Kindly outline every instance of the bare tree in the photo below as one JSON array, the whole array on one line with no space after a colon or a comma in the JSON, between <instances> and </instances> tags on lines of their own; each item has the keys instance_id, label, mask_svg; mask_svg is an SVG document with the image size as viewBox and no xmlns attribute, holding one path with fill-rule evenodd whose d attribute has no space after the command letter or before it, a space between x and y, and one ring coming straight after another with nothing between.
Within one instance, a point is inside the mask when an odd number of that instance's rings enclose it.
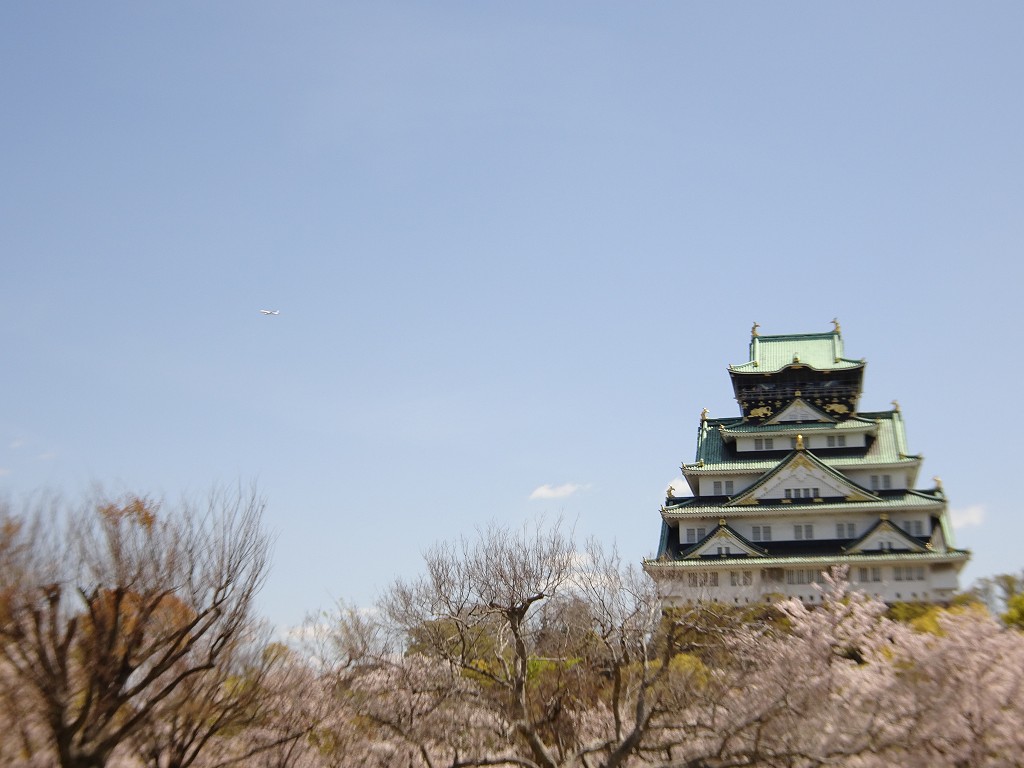
<instances>
[{"instance_id":1,"label":"bare tree","mask_svg":"<svg viewBox=\"0 0 1024 768\"><path fill-rule=\"evenodd\" d=\"M599 765L616 768L637 754L664 708L671 666L656 658L650 643L660 622L660 606L652 583L638 569L624 566L617 554L593 544L580 553L560 527L536 525L517 530L497 526L479 532L474 539L437 545L426 554L426 574L418 580L396 582L377 606L376 619L344 613L334 627L347 653L336 671L339 699L352 713L345 721L363 723L365 740L392 750L381 763L457 767L501 765L541 768ZM359 749L349 732L348 749Z\"/></svg>"},{"instance_id":2,"label":"bare tree","mask_svg":"<svg viewBox=\"0 0 1024 768\"><path fill-rule=\"evenodd\" d=\"M329 711L308 739L288 754L308 767L468 768L472 766L517 766L521 768L819 768L823 766L1021 766L1024 634L970 610L940 614L933 634L887 618L885 605L849 588L842 572L825 579L820 604L808 608L795 599L740 609L707 602L662 614L652 584L638 569L623 565L616 553L592 544L580 553L557 527L497 528L428 551L424 576L394 584L372 611L342 610L329 626L320 618L315 652L322 684L308 686L309 699L325 693Z\"/></svg>"},{"instance_id":3,"label":"bare tree","mask_svg":"<svg viewBox=\"0 0 1024 768\"><path fill-rule=\"evenodd\" d=\"M181 699L186 690L217 712L231 699L216 682L218 670L238 655L256 621L252 603L268 572L269 541L261 528L262 500L254 490L233 492L214 491L200 504L185 502L176 510L164 510L156 500L137 496L98 500L74 511L47 504L17 516L9 509L0 510L0 584L0 656L8 671L0 683L19 690L25 706L39 713L54 760L63 768L101 768L128 739L169 714L161 708Z\"/></svg>"}]
</instances>

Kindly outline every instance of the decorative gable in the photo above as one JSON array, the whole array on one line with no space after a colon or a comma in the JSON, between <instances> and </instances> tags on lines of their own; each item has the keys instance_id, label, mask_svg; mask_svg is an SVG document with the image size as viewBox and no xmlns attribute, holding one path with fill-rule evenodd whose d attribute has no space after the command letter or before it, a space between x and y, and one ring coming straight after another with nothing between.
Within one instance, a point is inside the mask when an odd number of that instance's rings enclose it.
<instances>
[{"instance_id":1,"label":"decorative gable","mask_svg":"<svg viewBox=\"0 0 1024 768\"><path fill-rule=\"evenodd\" d=\"M829 416L803 399L797 397L779 413L763 424L774 424L790 422L802 422L835 423L835 419Z\"/></svg>"},{"instance_id":2,"label":"decorative gable","mask_svg":"<svg viewBox=\"0 0 1024 768\"><path fill-rule=\"evenodd\" d=\"M893 524L887 517L883 518L859 540L849 547L847 551L852 554L861 554L866 552L887 551L899 551L922 552L926 551L926 547Z\"/></svg>"},{"instance_id":3,"label":"decorative gable","mask_svg":"<svg viewBox=\"0 0 1024 768\"><path fill-rule=\"evenodd\" d=\"M766 554L764 550L750 543L729 526L723 522L701 541L696 544L684 555L688 559L714 556L729 557L758 556Z\"/></svg>"},{"instance_id":4,"label":"decorative gable","mask_svg":"<svg viewBox=\"0 0 1024 768\"><path fill-rule=\"evenodd\" d=\"M749 489L732 500L729 505L747 505L789 499L819 499L840 497L850 501L877 501L879 497L871 493L830 468L806 451L798 450Z\"/></svg>"},{"instance_id":5,"label":"decorative gable","mask_svg":"<svg viewBox=\"0 0 1024 768\"><path fill-rule=\"evenodd\" d=\"M932 535L928 546L936 551L944 552L948 550L949 543L946 538L946 533L944 527L939 520L932 518Z\"/></svg>"}]
</instances>

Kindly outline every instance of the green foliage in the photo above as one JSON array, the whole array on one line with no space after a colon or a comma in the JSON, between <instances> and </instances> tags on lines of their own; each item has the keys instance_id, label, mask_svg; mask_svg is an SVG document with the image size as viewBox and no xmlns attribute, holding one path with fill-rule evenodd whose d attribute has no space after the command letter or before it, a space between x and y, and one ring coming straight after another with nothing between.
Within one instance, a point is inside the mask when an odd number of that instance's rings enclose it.
<instances>
[{"instance_id":1,"label":"green foliage","mask_svg":"<svg viewBox=\"0 0 1024 768\"><path fill-rule=\"evenodd\" d=\"M576 666L582 662L579 658L568 659L534 658L529 659L527 663L527 679L531 681L536 681L544 677L557 675Z\"/></svg>"},{"instance_id":2,"label":"green foliage","mask_svg":"<svg viewBox=\"0 0 1024 768\"><path fill-rule=\"evenodd\" d=\"M972 607L985 608L985 602L979 598L979 596L971 592L965 592L954 595L949 602L950 607Z\"/></svg>"},{"instance_id":3,"label":"green foliage","mask_svg":"<svg viewBox=\"0 0 1024 768\"><path fill-rule=\"evenodd\" d=\"M897 602L890 605L886 612L886 618L904 623L910 623L926 615L935 607L934 604L919 602Z\"/></svg>"},{"instance_id":4,"label":"green foliage","mask_svg":"<svg viewBox=\"0 0 1024 768\"><path fill-rule=\"evenodd\" d=\"M1024 593L1018 593L1010 597L1007 603L1007 609L1001 616L1004 623L1008 626L1020 630L1024 630Z\"/></svg>"},{"instance_id":5,"label":"green foliage","mask_svg":"<svg viewBox=\"0 0 1024 768\"><path fill-rule=\"evenodd\" d=\"M666 651L673 658L681 654L688 655L707 664L721 663L725 647L721 641L724 636L740 627L760 625L769 630L786 632L789 620L770 603L758 603L750 605L736 606L714 602L707 602L685 607L666 610L652 644L652 658L662 658Z\"/></svg>"},{"instance_id":6,"label":"green foliage","mask_svg":"<svg viewBox=\"0 0 1024 768\"><path fill-rule=\"evenodd\" d=\"M986 616L988 612L984 605L977 602L970 601L964 603L948 606L921 604L922 610L907 611L909 618L901 619L917 631L944 637L945 633L940 622L943 617L956 616L974 616L980 620Z\"/></svg>"},{"instance_id":7,"label":"green foliage","mask_svg":"<svg viewBox=\"0 0 1024 768\"><path fill-rule=\"evenodd\" d=\"M668 667L668 674L665 682L665 686L681 688L705 688L711 680L712 673L708 666L697 656L689 653L677 653L670 659ZM661 662L652 662L652 672L660 667Z\"/></svg>"},{"instance_id":8,"label":"green foliage","mask_svg":"<svg viewBox=\"0 0 1024 768\"><path fill-rule=\"evenodd\" d=\"M425 622L408 630L406 654L420 654L430 657L453 658L468 660L491 658L498 652L497 639L499 633L497 627L482 621L472 624L448 618L443 618Z\"/></svg>"}]
</instances>

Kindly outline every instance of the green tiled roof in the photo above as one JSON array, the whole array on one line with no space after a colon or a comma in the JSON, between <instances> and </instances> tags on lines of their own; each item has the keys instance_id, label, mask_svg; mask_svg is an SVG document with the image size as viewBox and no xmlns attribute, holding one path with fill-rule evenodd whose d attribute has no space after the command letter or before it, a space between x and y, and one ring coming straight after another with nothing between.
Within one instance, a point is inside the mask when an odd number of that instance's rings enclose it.
<instances>
[{"instance_id":1,"label":"green tiled roof","mask_svg":"<svg viewBox=\"0 0 1024 768\"><path fill-rule=\"evenodd\" d=\"M742 472L767 471L777 465L781 460L778 450L767 456L760 452L749 452L734 454L726 446L718 429L718 424L724 424L728 431L737 432L740 421L736 419L708 419L702 424L698 434L697 453L694 464L686 464L685 472L736 471ZM832 455L817 456L826 464L839 471L865 466L912 462L920 461L920 456L908 456L903 421L898 411L858 413L859 419L877 422L877 432L870 448L864 454ZM796 425L796 430L787 425L757 426L755 430L743 430L750 432L769 433L781 431L799 432L801 428L806 429L808 425ZM859 421L859 426L863 427L863 421Z\"/></svg>"},{"instance_id":2,"label":"green tiled roof","mask_svg":"<svg viewBox=\"0 0 1024 768\"><path fill-rule=\"evenodd\" d=\"M770 434L775 432L796 433L814 431L825 433L833 431L863 431L865 427L872 428L876 421L872 418L866 418L862 413L858 415L839 422L787 422L776 424L760 424L745 422L741 419L725 420L716 420L716 423L722 423L726 432L730 434Z\"/></svg>"},{"instance_id":3,"label":"green tiled roof","mask_svg":"<svg viewBox=\"0 0 1024 768\"><path fill-rule=\"evenodd\" d=\"M839 565L883 564L895 561L906 562L966 562L970 556L970 551L953 549L945 552L928 551L924 552L893 552L839 555L767 557L749 557L680 560L658 559L644 559L643 564L644 569L665 570L701 570L743 567L826 566Z\"/></svg>"},{"instance_id":4,"label":"green tiled roof","mask_svg":"<svg viewBox=\"0 0 1024 768\"><path fill-rule=\"evenodd\" d=\"M856 507L857 511L877 513L903 512L910 510L925 509L936 514L942 509L945 499L917 490L909 490L899 495L883 496L878 501L836 502L785 504L779 503L736 506L725 506L721 503L702 503L700 498L688 497L671 506L663 507L661 516L665 519L752 517L769 517L776 513L784 513L788 515L815 514L823 511L850 511Z\"/></svg>"},{"instance_id":5,"label":"green tiled roof","mask_svg":"<svg viewBox=\"0 0 1024 768\"><path fill-rule=\"evenodd\" d=\"M864 366L863 360L844 359L842 336L836 332L827 333L757 336L752 337L749 348L750 360L745 363L729 366L732 372L765 374L779 371L795 362L819 370L844 370Z\"/></svg>"}]
</instances>

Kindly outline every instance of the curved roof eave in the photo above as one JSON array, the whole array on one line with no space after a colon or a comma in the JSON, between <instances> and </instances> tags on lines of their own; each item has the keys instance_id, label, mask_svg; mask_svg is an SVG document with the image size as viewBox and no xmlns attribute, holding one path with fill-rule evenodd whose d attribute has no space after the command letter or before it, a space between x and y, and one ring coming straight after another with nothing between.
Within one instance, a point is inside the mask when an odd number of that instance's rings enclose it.
<instances>
[{"instance_id":1,"label":"curved roof eave","mask_svg":"<svg viewBox=\"0 0 1024 768\"><path fill-rule=\"evenodd\" d=\"M646 559L641 562L645 570L649 568L666 571L679 570L692 570L742 566L751 567L775 567L788 565L805 566L830 566L835 565L882 564L894 561L913 561L966 563L971 554L969 550L950 549L945 552L938 552L930 550L922 552L896 552L890 551L882 553L821 555L807 556L803 555L723 558L707 558L683 560L676 559L670 560Z\"/></svg>"},{"instance_id":2,"label":"curved roof eave","mask_svg":"<svg viewBox=\"0 0 1024 768\"><path fill-rule=\"evenodd\" d=\"M791 362L773 367L762 365L757 360L739 364L730 364L728 369L730 373L745 375L761 375L780 372L788 368L797 369L807 368L817 372L823 373L841 370L854 370L866 367L866 361L841 358L829 365L823 366L816 366L810 363L801 361Z\"/></svg>"},{"instance_id":3,"label":"curved roof eave","mask_svg":"<svg viewBox=\"0 0 1024 768\"><path fill-rule=\"evenodd\" d=\"M923 512L940 515L946 500L913 490L908 490L902 497L883 497L876 501L844 501L803 504L764 503L727 506L702 503L695 497L680 499L681 503L662 507L661 512L663 520L716 517L721 518L762 516L767 513L784 512L790 515L817 514L824 510L830 511L843 510L862 512Z\"/></svg>"}]
</instances>

